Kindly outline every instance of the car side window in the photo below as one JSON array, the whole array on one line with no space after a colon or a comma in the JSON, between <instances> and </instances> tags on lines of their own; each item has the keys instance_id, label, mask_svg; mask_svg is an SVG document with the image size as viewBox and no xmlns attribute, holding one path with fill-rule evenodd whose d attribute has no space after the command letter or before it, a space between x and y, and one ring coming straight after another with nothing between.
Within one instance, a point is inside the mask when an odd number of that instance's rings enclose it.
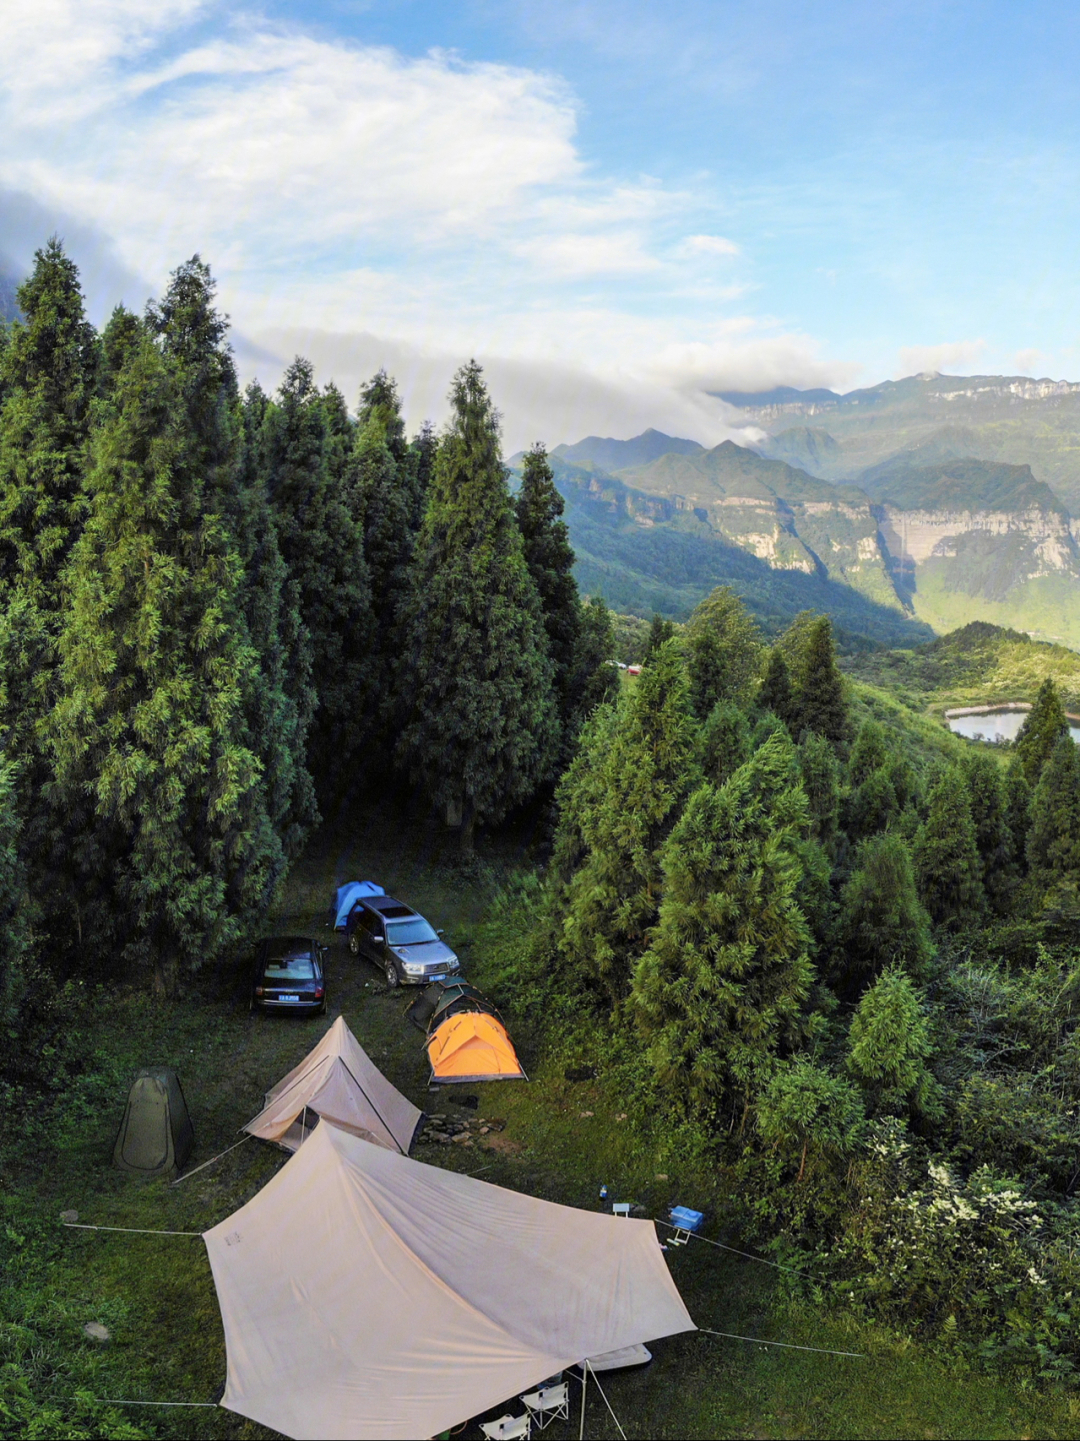
<instances>
[{"instance_id":1,"label":"car side window","mask_svg":"<svg viewBox=\"0 0 1080 1441\"><path fill-rule=\"evenodd\" d=\"M365 932L370 936L381 935L381 919L374 913L365 909L360 923Z\"/></svg>"}]
</instances>

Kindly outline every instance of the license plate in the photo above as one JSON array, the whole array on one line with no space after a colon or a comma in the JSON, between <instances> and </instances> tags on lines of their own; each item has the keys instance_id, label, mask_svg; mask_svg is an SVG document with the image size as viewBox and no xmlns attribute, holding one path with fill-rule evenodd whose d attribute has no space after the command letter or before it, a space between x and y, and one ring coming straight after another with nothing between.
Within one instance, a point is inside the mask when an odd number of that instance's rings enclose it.
<instances>
[{"instance_id":1,"label":"license plate","mask_svg":"<svg viewBox=\"0 0 1080 1441\"><path fill-rule=\"evenodd\" d=\"M296 994L279 994L277 999L282 1002L299 1002L300 997Z\"/></svg>"}]
</instances>

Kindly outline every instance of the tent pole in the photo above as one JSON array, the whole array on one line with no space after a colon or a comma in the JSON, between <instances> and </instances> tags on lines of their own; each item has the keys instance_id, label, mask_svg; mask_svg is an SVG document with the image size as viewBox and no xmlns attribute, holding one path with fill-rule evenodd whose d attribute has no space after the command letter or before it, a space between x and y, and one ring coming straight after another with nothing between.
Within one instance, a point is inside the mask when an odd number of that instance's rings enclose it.
<instances>
[{"instance_id":1,"label":"tent pole","mask_svg":"<svg viewBox=\"0 0 1080 1441\"><path fill-rule=\"evenodd\" d=\"M589 1367L589 1363L587 1359L583 1364L582 1371L582 1386L583 1384L581 1411L579 1434L579 1441L583 1441L584 1435L586 1396L586 1390Z\"/></svg>"}]
</instances>

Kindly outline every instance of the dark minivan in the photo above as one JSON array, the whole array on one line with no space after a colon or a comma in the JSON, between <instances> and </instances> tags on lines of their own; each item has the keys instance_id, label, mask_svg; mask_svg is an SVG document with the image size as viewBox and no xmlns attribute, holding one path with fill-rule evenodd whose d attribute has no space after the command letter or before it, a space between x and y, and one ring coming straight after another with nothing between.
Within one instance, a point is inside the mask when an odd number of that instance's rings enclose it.
<instances>
[{"instance_id":1,"label":"dark minivan","mask_svg":"<svg viewBox=\"0 0 1080 1441\"><path fill-rule=\"evenodd\" d=\"M326 1013L326 988L323 962L327 950L311 937L269 937L257 943L250 1008L302 1013Z\"/></svg>"}]
</instances>

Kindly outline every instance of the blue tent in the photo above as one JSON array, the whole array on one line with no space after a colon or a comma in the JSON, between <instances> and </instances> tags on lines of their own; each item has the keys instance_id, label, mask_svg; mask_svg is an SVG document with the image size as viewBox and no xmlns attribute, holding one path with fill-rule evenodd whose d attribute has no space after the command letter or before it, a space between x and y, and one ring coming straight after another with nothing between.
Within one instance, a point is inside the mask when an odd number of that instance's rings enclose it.
<instances>
[{"instance_id":1,"label":"blue tent","mask_svg":"<svg viewBox=\"0 0 1080 1441\"><path fill-rule=\"evenodd\" d=\"M335 930L344 930L349 913L357 900L366 896L379 896L387 894L382 887L370 881L354 881L337 888L332 908L335 914Z\"/></svg>"}]
</instances>

